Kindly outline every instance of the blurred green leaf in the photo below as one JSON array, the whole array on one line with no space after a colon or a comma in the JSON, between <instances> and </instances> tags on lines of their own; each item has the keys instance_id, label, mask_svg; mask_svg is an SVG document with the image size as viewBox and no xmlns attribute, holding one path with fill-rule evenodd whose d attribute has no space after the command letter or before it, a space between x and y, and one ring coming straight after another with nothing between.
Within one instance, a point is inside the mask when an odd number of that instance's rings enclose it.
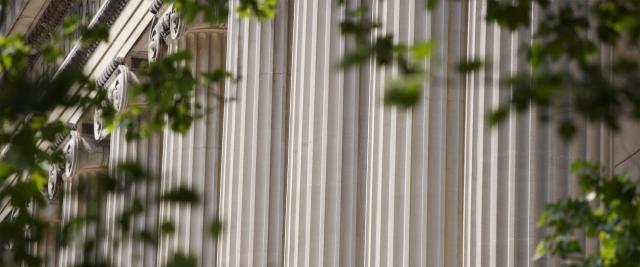
<instances>
[{"instance_id":1,"label":"blurred green leaf","mask_svg":"<svg viewBox=\"0 0 640 267\"><path fill-rule=\"evenodd\" d=\"M488 124L492 126L500 123L507 119L509 115L509 108L504 106L494 110L488 114L487 119Z\"/></svg>"},{"instance_id":2,"label":"blurred green leaf","mask_svg":"<svg viewBox=\"0 0 640 267\"><path fill-rule=\"evenodd\" d=\"M436 7L439 3L439 0L426 0L427 5L426 3L427 10L431 11L436 8Z\"/></svg>"},{"instance_id":3,"label":"blurred green leaf","mask_svg":"<svg viewBox=\"0 0 640 267\"><path fill-rule=\"evenodd\" d=\"M232 74L226 70L221 68L208 73L203 74L203 75L208 82L220 82L227 78L232 77Z\"/></svg>"},{"instance_id":4,"label":"blurred green leaf","mask_svg":"<svg viewBox=\"0 0 640 267\"><path fill-rule=\"evenodd\" d=\"M171 202L175 202L191 204L197 204L200 200L199 195L187 186L180 186L170 190L162 194L160 198L161 200Z\"/></svg>"},{"instance_id":5,"label":"blurred green leaf","mask_svg":"<svg viewBox=\"0 0 640 267\"><path fill-rule=\"evenodd\" d=\"M425 41L423 42L419 42L415 44L411 47L412 54L415 59L423 59L431 56L433 52L433 43L429 41Z\"/></svg>"},{"instance_id":6,"label":"blurred green leaf","mask_svg":"<svg viewBox=\"0 0 640 267\"><path fill-rule=\"evenodd\" d=\"M80 16L74 15L76 16L66 16L63 21L63 34L68 35L70 35L74 33L79 30L82 26L82 19Z\"/></svg>"},{"instance_id":7,"label":"blurred green leaf","mask_svg":"<svg viewBox=\"0 0 640 267\"><path fill-rule=\"evenodd\" d=\"M566 140L570 140L575 134L577 130L575 125L570 121L565 121L560 124L560 126L559 131L562 138Z\"/></svg>"},{"instance_id":8,"label":"blurred green leaf","mask_svg":"<svg viewBox=\"0 0 640 267\"><path fill-rule=\"evenodd\" d=\"M95 42L108 41L109 37L109 29L106 25L100 24L96 24L94 27L90 28L86 28L82 29L81 40L82 43L86 45L91 44Z\"/></svg>"},{"instance_id":9,"label":"blurred green leaf","mask_svg":"<svg viewBox=\"0 0 640 267\"><path fill-rule=\"evenodd\" d=\"M580 186L588 197L569 197L547 204L540 219L540 226L546 228L547 233L536 248L536 260L550 255L557 257L565 264L572 264L576 266L628 266L620 263L633 262L640 249L637 245L640 240L640 235L638 231L640 227L636 222L640 212L640 195L638 191L638 181L633 181L624 175L604 176L599 164L580 160L573 163L571 169L579 178ZM586 234L586 238L600 244L596 253L585 255L579 233ZM590 201L596 201L598 205L591 205Z\"/></svg>"},{"instance_id":10,"label":"blurred green leaf","mask_svg":"<svg viewBox=\"0 0 640 267\"><path fill-rule=\"evenodd\" d=\"M214 219L211 223L209 229L210 235L211 233L212 237L217 238L221 234L223 229L223 225L222 221L218 219Z\"/></svg>"},{"instance_id":11,"label":"blurred green leaf","mask_svg":"<svg viewBox=\"0 0 640 267\"><path fill-rule=\"evenodd\" d=\"M177 252L170 258L166 266L167 267L193 267L197 266L197 260L194 256L190 255L186 255L182 253L178 252Z\"/></svg>"},{"instance_id":12,"label":"blurred green leaf","mask_svg":"<svg viewBox=\"0 0 640 267\"><path fill-rule=\"evenodd\" d=\"M271 18L276 15L277 7L277 0L239 0L239 4L237 8L237 12L243 17L248 18L254 16L259 19L267 19Z\"/></svg>"},{"instance_id":13,"label":"blurred green leaf","mask_svg":"<svg viewBox=\"0 0 640 267\"><path fill-rule=\"evenodd\" d=\"M160 225L160 232L163 234L170 234L175 232L175 227L173 222L169 221L163 221Z\"/></svg>"},{"instance_id":14,"label":"blurred green leaf","mask_svg":"<svg viewBox=\"0 0 640 267\"><path fill-rule=\"evenodd\" d=\"M403 108L409 108L415 105L419 102L421 94L421 87L422 85L421 78L417 77L411 78L401 78L397 80L391 82L387 87L384 98L384 104Z\"/></svg>"},{"instance_id":15,"label":"blurred green leaf","mask_svg":"<svg viewBox=\"0 0 640 267\"><path fill-rule=\"evenodd\" d=\"M479 70L483 67L484 63L482 59L476 58L472 58L474 59L469 59L465 61L458 62L456 66L456 68L459 72L464 73L469 73L474 72Z\"/></svg>"}]
</instances>

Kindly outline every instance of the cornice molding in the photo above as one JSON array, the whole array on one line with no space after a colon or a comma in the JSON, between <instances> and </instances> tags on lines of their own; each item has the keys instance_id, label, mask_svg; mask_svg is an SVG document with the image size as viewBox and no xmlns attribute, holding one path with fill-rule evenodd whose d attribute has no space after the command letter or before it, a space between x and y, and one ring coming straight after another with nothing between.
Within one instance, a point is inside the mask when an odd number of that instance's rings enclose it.
<instances>
[{"instance_id":1,"label":"cornice molding","mask_svg":"<svg viewBox=\"0 0 640 267\"><path fill-rule=\"evenodd\" d=\"M124 58L120 57L116 57L111 61L107 67L96 81L98 87L104 87L113 73L119 66L124 64Z\"/></svg>"},{"instance_id":2,"label":"cornice molding","mask_svg":"<svg viewBox=\"0 0 640 267\"><path fill-rule=\"evenodd\" d=\"M47 195L49 199L50 200L52 200L56 197L60 181L61 181L61 175L62 171L59 165L51 165L49 168L48 176L47 189Z\"/></svg>"},{"instance_id":3,"label":"cornice molding","mask_svg":"<svg viewBox=\"0 0 640 267\"><path fill-rule=\"evenodd\" d=\"M134 76L126 65L118 65L114 71L109 71L111 75L106 78L110 82L107 91L107 96L114 109L117 111L122 111L127 108L128 98L128 92L129 84L138 80L133 77ZM94 111L94 119L93 123L94 129L94 136L95 140L104 140L109 134L104 128L104 124L101 118L102 111L97 107Z\"/></svg>"},{"instance_id":4,"label":"cornice molding","mask_svg":"<svg viewBox=\"0 0 640 267\"><path fill-rule=\"evenodd\" d=\"M168 16L155 17L153 21L153 26L151 30L149 35L148 48L148 58L149 62L154 62L163 56L163 53L166 52L166 44L164 41L165 36L169 35L170 31L169 27L170 25Z\"/></svg>"},{"instance_id":5,"label":"cornice molding","mask_svg":"<svg viewBox=\"0 0 640 267\"><path fill-rule=\"evenodd\" d=\"M108 88L108 98L116 111L123 111L127 106L127 100L128 90L130 79L131 74L127 66L123 65L120 65L114 74L114 77Z\"/></svg>"},{"instance_id":6,"label":"cornice molding","mask_svg":"<svg viewBox=\"0 0 640 267\"><path fill-rule=\"evenodd\" d=\"M78 131L71 131L69 138L67 142L63 148L63 152L65 160L64 169L63 169L65 178L69 179L69 178L73 176L78 172L79 158L79 149L81 141Z\"/></svg>"},{"instance_id":7,"label":"cornice molding","mask_svg":"<svg viewBox=\"0 0 640 267\"><path fill-rule=\"evenodd\" d=\"M75 2L75 0L57 0L49 2L41 17L28 34L26 39L28 44L34 47L38 47L46 40L51 38L51 34L63 21L66 14Z\"/></svg>"},{"instance_id":8,"label":"cornice molding","mask_svg":"<svg viewBox=\"0 0 640 267\"><path fill-rule=\"evenodd\" d=\"M171 7L170 10L161 16L155 16L153 23L153 27L149 35L148 50L148 58L149 62L153 62L162 57L167 51L167 37L169 37L173 40L179 39L184 31L184 22L175 8ZM152 12L150 7L150 13L157 14Z\"/></svg>"},{"instance_id":9,"label":"cornice molding","mask_svg":"<svg viewBox=\"0 0 640 267\"><path fill-rule=\"evenodd\" d=\"M95 27L98 24L102 24L108 27L112 25L122 11L129 0L111 0L104 3L90 23L89 28ZM79 67L86 63L86 62L98 45L100 41L97 41L83 48L78 45L74 47L56 73L57 75L68 67ZM55 143L51 145L52 149L56 149L60 147L65 140L67 140L68 135L63 135ZM60 0L64 2L69 0ZM75 130L75 127L71 128ZM62 121L67 121L66 119Z\"/></svg>"},{"instance_id":10,"label":"cornice molding","mask_svg":"<svg viewBox=\"0 0 640 267\"><path fill-rule=\"evenodd\" d=\"M119 16L112 17L115 21L110 23L110 41L106 43L101 43L92 49L93 53L87 53L88 59L85 59L82 65L84 72L94 78L96 82L107 85L112 74L120 63L118 58L123 58L126 53L140 36L151 22L152 15L148 13L149 3L145 0L125 0L119 3L125 3ZM75 129L76 124L87 110L78 106L74 108L58 109L52 114L51 119L65 122ZM52 149L60 149L63 145L70 135L66 134L60 139L63 141L52 144ZM71 61L70 56L66 61ZM67 62L64 66L69 66ZM112 0L110 4L115 3Z\"/></svg>"},{"instance_id":11,"label":"cornice molding","mask_svg":"<svg viewBox=\"0 0 640 267\"><path fill-rule=\"evenodd\" d=\"M77 131L71 131L67 142L62 149L65 160L63 171L64 173L63 180L68 181L74 177L86 172L98 171L104 169L107 165L108 154L107 149L104 144L96 141L91 138L86 138Z\"/></svg>"},{"instance_id":12,"label":"cornice molding","mask_svg":"<svg viewBox=\"0 0 640 267\"><path fill-rule=\"evenodd\" d=\"M148 10L149 10L149 12L155 15L159 12L163 4L163 0L153 0L153 1L150 6Z\"/></svg>"},{"instance_id":13,"label":"cornice molding","mask_svg":"<svg viewBox=\"0 0 640 267\"><path fill-rule=\"evenodd\" d=\"M98 23L110 28L118 16L124 8L128 1L129 0L110 0L103 5L90 23L89 28L94 28ZM79 67L85 64L89 57L93 53L100 42L98 41L93 42L93 43L83 47L79 44L74 47L58 70L57 74L63 70L73 66Z\"/></svg>"}]
</instances>

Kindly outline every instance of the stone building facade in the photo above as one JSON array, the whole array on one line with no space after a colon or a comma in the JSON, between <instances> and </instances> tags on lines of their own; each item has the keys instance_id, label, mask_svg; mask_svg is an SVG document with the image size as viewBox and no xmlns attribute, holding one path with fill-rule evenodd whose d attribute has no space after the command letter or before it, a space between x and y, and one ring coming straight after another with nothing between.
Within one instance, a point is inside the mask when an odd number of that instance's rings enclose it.
<instances>
[{"instance_id":1,"label":"stone building facade","mask_svg":"<svg viewBox=\"0 0 640 267\"><path fill-rule=\"evenodd\" d=\"M34 45L43 40L68 12L82 12L89 23L103 22L110 26L110 41L83 48L68 46L66 59L54 68L80 63L86 73L108 88L117 109L127 109L126 85L135 82L135 67L184 48L194 56L189 64L197 75L223 66L241 78L197 89L192 98L208 110L184 136L168 129L148 139L128 143L121 129L107 135L91 110L60 110L55 116L78 129L59 144L69 159L65 168L51 170L59 191L71 188L80 175L111 168L118 161L135 158L161 179L158 187L142 186L133 189L130 196L112 196L102 205L107 222L135 197L154 202L148 196L186 183L203 196L203 205L195 206L159 204L149 209L139 224L153 227L167 219L176 221L176 233L162 238L156 246L145 245L125 236L112 256L117 266L162 266L173 251L182 250L198 256L199 266L533 266L534 249L544 232L535 226L544 203L579 192L568 171L570 162L578 158L601 161L609 171L636 171L640 142L634 137L640 129L634 123L626 123L620 133L614 134L603 127L584 124L573 143L562 143L554 128L539 121L536 110L512 116L499 128L489 128L485 120L487 111L509 97L509 91L499 89L500 80L527 66L518 53L519 44L530 41L531 31L506 32L484 20L485 0L445 1L431 12L425 12L423 0L349 0L346 7L329 0L279 0L276 18L264 21L246 20L232 13L226 24L214 26L197 22L184 25L170 4L155 0L16 0L12 14L2 29L6 35L24 31ZM383 106L384 87L395 72L369 64L346 70L336 68L343 54L355 44L341 35L339 25L349 8L365 4L370 14L384 23L377 33L393 33L397 41L409 43L429 39L435 42L435 54L426 64L435 66L433 76L424 83L420 104L408 111ZM78 248L57 248L53 242L36 247L47 257L47 266L68 266L81 256ZM69 195L55 200L62 222L87 208L80 195ZM458 60L483 56L493 63L479 72L463 76L454 70ZM221 237L215 241L207 233L207 222L219 217L225 225ZM558 263L546 258L534 265L553 266ZM238 2L230 1L232 11Z\"/></svg>"}]
</instances>

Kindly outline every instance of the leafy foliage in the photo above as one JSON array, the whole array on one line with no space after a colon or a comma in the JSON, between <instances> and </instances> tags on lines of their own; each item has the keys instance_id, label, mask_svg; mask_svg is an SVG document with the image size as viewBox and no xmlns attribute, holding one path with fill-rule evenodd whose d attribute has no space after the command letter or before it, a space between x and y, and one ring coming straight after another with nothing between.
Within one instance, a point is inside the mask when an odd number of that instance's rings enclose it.
<instances>
[{"instance_id":1,"label":"leafy foliage","mask_svg":"<svg viewBox=\"0 0 640 267\"><path fill-rule=\"evenodd\" d=\"M190 55L186 50L172 54L155 62L148 67L142 69L138 73L142 78L140 83L130 86L129 97L133 99L143 95L146 103L142 105L136 105L132 108L118 113L109 110L110 103L106 101L101 102L102 115L111 131L118 127L123 127L127 128L126 136L129 140L148 136L161 130L167 123L173 131L184 133L189 129L193 121L201 116L201 108L198 103L192 104L190 99L194 89L200 86L189 68L180 67L179 63L192 59ZM139 124L144 118L147 123Z\"/></svg>"},{"instance_id":2,"label":"leafy foliage","mask_svg":"<svg viewBox=\"0 0 640 267\"><path fill-rule=\"evenodd\" d=\"M392 34L378 35L372 38L374 31L381 27L380 23L370 21L366 16L366 9L361 8L347 11L347 15L340 23L341 33L354 41L355 47L346 54L342 60L341 67L348 68L366 63L372 58L378 67L397 67L399 74L387 84L387 89L384 100L385 104L406 108L411 107L417 103L420 98L423 81L427 76L427 71L423 65L424 60L431 56L433 49L433 43L428 41L417 42L411 45L395 43Z\"/></svg>"},{"instance_id":3,"label":"leafy foliage","mask_svg":"<svg viewBox=\"0 0 640 267\"><path fill-rule=\"evenodd\" d=\"M255 0L240 0L238 5L237 11L240 15L246 18L251 17L252 15L260 19L265 19L272 18L276 12L276 8L277 0L261 0L263 1Z\"/></svg>"},{"instance_id":4,"label":"leafy foliage","mask_svg":"<svg viewBox=\"0 0 640 267\"><path fill-rule=\"evenodd\" d=\"M210 234L215 237L219 236L221 233L223 229L223 222L217 219L213 221L212 221L209 228Z\"/></svg>"},{"instance_id":5,"label":"leafy foliage","mask_svg":"<svg viewBox=\"0 0 640 267\"><path fill-rule=\"evenodd\" d=\"M549 234L543 239L536 249L537 258L547 255L554 255L560 257L567 266L637 266L636 260L640 257L640 205L639 181L630 179L625 175L604 176L598 164L584 161L577 161L572 166L572 170L577 174L580 187L587 197L562 199L545 207L545 211L540 220L540 225L550 230ZM585 255L583 245L578 238L582 232L591 240L598 241L599 245L598 252L594 255Z\"/></svg>"},{"instance_id":6,"label":"leafy foliage","mask_svg":"<svg viewBox=\"0 0 640 267\"><path fill-rule=\"evenodd\" d=\"M456 67L457 70L462 73L468 73L476 71L482 68L484 64L483 60L478 58L473 58L475 59L471 59L459 62Z\"/></svg>"},{"instance_id":7,"label":"leafy foliage","mask_svg":"<svg viewBox=\"0 0 640 267\"><path fill-rule=\"evenodd\" d=\"M188 0L169 0L168 2L173 3L176 8L184 18L190 21L194 19L199 15L203 16L205 20L215 24L218 23L225 23L229 14L230 0L208 0L204 1ZM247 18L256 18L262 20L271 18L275 15L277 0L238 0L237 6L235 11L242 17Z\"/></svg>"},{"instance_id":8,"label":"leafy foliage","mask_svg":"<svg viewBox=\"0 0 640 267\"><path fill-rule=\"evenodd\" d=\"M497 24L509 31L529 29L534 33L532 41L521 48L529 63L530 69L515 74L502 82L502 88L513 91L511 99L495 110L488 120L491 124L499 124L507 118L510 111L523 112L535 105L543 111L543 120L555 119L560 135L569 140L576 133L574 120L583 118L595 123L601 122L613 129L617 129L621 118L628 117L640 120L640 96L636 87L640 72L637 58L640 33L640 2L631 0L613 1L607 0L589 1L508 0L486 0L486 20ZM343 67L350 67L373 61L380 67L398 69L398 74L387 86L388 91L385 95L385 103L407 108L417 104L422 88L420 81L428 78L428 72L420 63L431 54L407 53L413 50L419 50L428 40L418 40L412 45L395 42L392 33L378 34L377 30L382 27L381 23L370 18L364 8L349 11L340 25L343 34L355 40L355 47L347 52L343 60ZM484 58L464 59L457 64L457 70L463 74L479 70L484 64ZM442 1L424 0L428 11L436 8ZM603 60L602 56L615 50L614 58ZM532 17L534 7L538 10L536 17ZM549 116L552 114L564 114L561 116Z\"/></svg>"},{"instance_id":9,"label":"leafy foliage","mask_svg":"<svg viewBox=\"0 0 640 267\"><path fill-rule=\"evenodd\" d=\"M513 95L510 101L496 111L513 108L517 111L526 111L532 104L547 111L567 115L556 121L560 134L567 139L572 138L575 132L574 120L581 117L591 122L601 122L613 129L619 128L619 120L625 117L640 119L640 102L637 97L637 89L639 69L638 58L633 59L638 47L631 43L637 43L640 30L640 21L637 16L640 12L640 3L636 1L602 1L582 2L551 3L547 1L535 1L543 10L533 31L535 39L524 47L531 67L531 73L518 73L504 84L513 90ZM524 23L505 22L494 16L487 17L511 28L530 26ZM611 54L615 49L616 52L610 60L603 60L599 55ZM519 1L521 6L533 7L527 1Z\"/></svg>"},{"instance_id":10,"label":"leafy foliage","mask_svg":"<svg viewBox=\"0 0 640 267\"><path fill-rule=\"evenodd\" d=\"M195 79L190 69L179 63L190 59L188 53L176 53L154 63L140 72L141 82L130 90L130 98L143 98L145 103L117 113L109 103L104 88L99 88L78 69L68 68L56 75L46 72L30 76L32 59L39 56L52 65L61 60L61 50L55 39L38 47L29 47L22 36L0 37L0 183L0 203L9 203L15 210L11 220L0 222L0 246L7 249L0 250L0 266L40 265L41 259L29 252L29 244L42 238L50 223L32 213L30 208L46 203L41 191L46 181L45 166L63 162L61 152L50 146L69 131L68 125L50 117L54 110L75 107L83 109L99 107L110 130L120 127L126 131L128 140L146 137L166 127L178 132L184 132L200 117L202 108L189 102L194 89L204 84L228 78L232 75L223 69L203 75L201 80ZM548 113L567 114L557 121L559 132L568 140L577 131L573 119L580 118L603 123L615 130L624 116L640 120L639 64L636 58L640 33L640 2L633 0L597 0L587 7L584 1L514 0L487 0L486 20L513 31L532 28L534 39L522 49L526 54L530 69L506 79L503 87L513 91L510 101L497 108L487 119L493 125L504 121L512 111L526 111L533 105ZM623 176L601 177L597 165L580 162L575 168L580 174L581 187L591 199L565 199L548 206L540 224L552 230L538 248L539 255L556 255L577 266L628 266L638 257L637 200L636 184ZM409 108L419 103L423 82L430 76L425 62L432 55L433 45L430 40L418 40L410 45L396 42L392 34L377 34L382 24L368 17L365 8L349 10L340 25L341 32L355 44L342 59L341 67L347 68L366 63L385 68L395 68L398 74L386 85L385 104ZM135 163L122 163L119 170L122 180L104 173L97 178L97 185L80 184L77 189L99 202L108 194L124 193L130 185L155 181ZM213 23L224 23L231 9L229 0L169 0L188 21L200 16ZM134 200L118 217L119 231L132 232L145 242L157 242L159 235L172 233L176 228L171 221L162 222L157 229L135 229L130 223L146 209L142 201ZM64 35L79 34L82 45L106 39L109 31L100 25L90 28L72 17L64 21ZM272 18L276 11L277 0L239 0L235 9L242 17ZM78 226L96 223L96 211L91 211L62 226L62 244L75 243L73 235ZM581 244L574 239L576 231L581 229L601 243L599 255L583 257ZM197 204L200 196L182 187L157 197L161 200ZM473 72L481 68L486 60L478 58L462 60L456 67L462 73ZM198 261L191 256L178 253L169 261L168 266L194 266ZM86 255L95 254L97 240L103 236L83 241ZM215 237L223 230L222 221L212 221L209 230ZM615 49L620 52L617 57L605 62L598 56ZM425 0L425 13L444 1ZM88 266L109 265L95 257L84 257L93 260ZM540 10L536 23L531 23L534 6ZM6 0L0 0L1 6L6 7Z\"/></svg>"},{"instance_id":11,"label":"leafy foliage","mask_svg":"<svg viewBox=\"0 0 640 267\"><path fill-rule=\"evenodd\" d=\"M486 119L490 125L497 125L506 121L512 112L527 112L533 106L540 112L542 121L556 123L558 133L566 140L572 139L577 131L576 120L603 124L613 130L618 129L621 119L629 118L640 121L640 91L637 87L640 82L640 52L637 44L640 40L640 1L630 0L561 1L537 0L486 0L486 21L498 25L508 31L529 31L533 33L532 42L523 44L520 50L529 67L504 80L500 87L511 92L511 98L491 112ZM636 266L639 244L637 183L631 181L624 176L602 177L595 164L580 162L574 168L579 171L582 188L602 204L598 207L593 200L564 199L547 207L540 226L553 230L538 247L539 255L554 255L564 259L568 266ZM428 71L421 68L421 63L430 53L406 53L412 50L423 50L395 41L392 34L380 34L376 31L384 25L371 19L364 9L357 9L347 14L341 24L343 34L355 40L356 46L346 53L342 66L349 67L371 62L382 68L398 68L396 78L386 86L385 103L403 108L410 108L418 103L424 80L428 78ZM586 257L580 243L575 238L578 230L584 230L601 244L599 254ZM456 68L462 74L476 71L484 67L485 58L462 59ZM446 1L424 0L427 12ZM427 40L416 40L417 46Z\"/></svg>"},{"instance_id":12,"label":"leafy foliage","mask_svg":"<svg viewBox=\"0 0 640 267\"><path fill-rule=\"evenodd\" d=\"M129 234L143 242L156 244L160 235L172 233L175 227L171 221L164 222L156 229L137 226L134 222L144 215L147 208L146 200L134 198L116 215L116 230L104 231L96 205L89 205L86 211L60 225L35 210L46 206L48 201L43 193L48 174L46 168L63 164L63 155L56 145L71 130L68 125L52 115L58 110L73 109L88 110L99 108L109 130L121 128L129 141L147 137L168 127L177 132L185 132L201 115L201 107L190 100L196 88L207 88L209 83L220 82L232 75L224 70L217 70L198 80L184 62L191 58L188 52L176 52L143 68L137 74L141 82L131 87L127 97L144 101L132 101L131 107L118 113L109 101L104 88L100 88L77 67L70 65L54 74L45 68L33 72L35 60L40 59L48 66L56 68L63 56L58 35L53 35L51 40L37 47L32 47L25 42L25 36L18 35L10 37L0 36L0 184L0 204L13 210L9 218L0 222L0 266L15 266L19 265L40 266L43 260L31 250L32 243L42 240L47 232L58 232L60 246L76 246L82 248L83 258L82 266L111 266L109 259L100 257L99 245L108 239L107 253L121 242L120 238ZM126 194L133 196L132 185L144 186L157 181L136 162L123 162L115 166L112 173L98 173L94 179L77 179L72 189L61 193L77 195L89 203L103 203L107 196ZM61 28L63 38L78 38L78 44L82 46L108 39L108 29L100 24L90 26L80 23L79 17L67 17ZM174 3L181 8L188 21L200 13L210 20L226 20L226 1L178 1ZM155 197L159 200L198 206L200 197L186 186ZM244 11L265 18L272 16L270 8L275 1L245 7ZM194 266L195 258L177 254L169 263L170 266ZM95 228L95 235L79 238L77 234L88 227ZM222 228L218 220L212 223L211 233L217 235ZM204 6L212 7L219 4L222 8L218 10L203 9Z\"/></svg>"},{"instance_id":13,"label":"leafy foliage","mask_svg":"<svg viewBox=\"0 0 640 267\"><path fill-rule=\"evenodd\" d=\"M164 193L159 198L164 201L179 202L188 203L194 204L192 203L199 203L200 197L186 186L181 186L177 188Z\"/></svg>"},{"instance_id":14,"label":"leafy foliage","mask_svg":"<svg viewBox=\"0 0 640 267\"><path fill-rule=\"evenodd\" d=\"M197 266L197 260L194 256L190 255L186 255L182 253L176 253L172 257L167 264L167 267L193 267Z\"/></svg>"}]
</instances>

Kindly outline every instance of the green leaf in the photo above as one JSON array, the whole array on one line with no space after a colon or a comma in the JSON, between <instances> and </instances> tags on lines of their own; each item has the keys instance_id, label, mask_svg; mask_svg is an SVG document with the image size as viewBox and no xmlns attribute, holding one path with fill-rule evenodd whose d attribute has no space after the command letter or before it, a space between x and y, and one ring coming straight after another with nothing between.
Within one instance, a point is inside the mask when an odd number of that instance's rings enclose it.
<instances>
[{"instance_id":1,"label":"green leaf","mask_svg":"<svg viewBox=\"0 0 640 267\"><path fill-rule=\"evenodd\" d=\"M4 181L5 180L11 175L15 172L15 167L8 163L3 161L0 161L0 181Z\"/></svg>"},{"instance_id":2,"label":"green leaf","mask_svg":"<svg viewBox=\"0 0 640 267\"><path fill-rule=\"evenodd\" d=\"M512 31L520 27L528 27L530 22L531 0L516 0L512 1L496 0L487 0L486 15L486 20L489 22L496 22L501 26L506 28Z\"/></svg>"},{"instance_id":3,"label":"green leaf","mask_svg":"<svg viewBox=\"0 0 640 267\"><path fill-rule=\"evenodd\" d=\"M171 190L162 194L160 198L161 200L171 202L175 202L193 204L197 204L200 200L200 198L197 193L196 193L187 186L179 186L179 187Z\"/></svg>"},{"instance_id":4,"label":"green leaf","mask_svg":"<svg viewBox=\"0 0 640 267\"><path fill-rule=\"evenodd\" d=\"M425 0L427 1L426 8L427 6L427 10L432 11L434 9L435 9L439 2L439 0Z\"/></svg>"},{"instance_id":5,"label":"green leaf","mask_svg":"<svg viewBox=\"0 0 640 267\"><path fill-rule=\"evenodd\" d=\"M159 229L162 234L170 234L175 232L175 226L173 222L169 221L163 221L160 225Z\"/></svg>"},{"instance_id":6,"label":"green leaf","mask_svg":"<svg viewBox=\"0 0 640 267\"><path fill-rule=\"evenodd\" d=\"M180 252L176 252L169 260L166 266L167 267L195 267L197 264L197 260L194 256L190 255L186 255Z\"/></svg>"},{"instance_id":7,"label":"green leaf","mask_svg":"<svg viewBox=\"0 0 640 267\"><path fill-rule=\"evenodd\" d=\"M221 233L223 229L223 225L222 221L218 219L214 219L211 223L209 229L209 231L212 236L212 237L217 238Z\"/></svg>"},{"instance_id":8,"label":"green leaf","mask_svg":"<svg viewBox=\"0 0 640 267\"><path fill-rule=\"evenodd\" d=\"M126 181L125 182L132 184L141 181L147 180L148 176L147 174L140 164L136 162L128 161L121 163L117 164L116 168L116 172L122 175Z\"/></svg>"},{"instance_id":9,"label":"green leaf","mask_svg":"<svg viewBox=\"0 0 640 267\"><path fill-rule=\"evenodd\" d=\"M203 74L203 75L208 82L218 82L223 81L227 78L232 77L232 74L226 70L222 68L219 68L211 72Z\"/></svg>"},{"instance_id":10,"label":"green leaf","mask_svg":"<svg viewBox=\"0 0 640 267\"><path fill-rule=\"evenodd\" d=\"M236 11L244 18L248 18L252 15L261 20L266 19L272 18L276 14L277 10L277 0L239 0L239 4Z\"/></svg>"},{"instance_id":11,"label":"green leaf","mask_svg":"<svg viewBox=\"0 0 640 267\"><path fill-rule=\"evenodd\" d=\"M46 42L40 47L40 51L42 55L46 62L50 62L52 63L60 57L62 56L62 50L52 42Z\"/></svg>"},{"instance_id":12,"label":"green leaf","mask_svg":"<svg viewBox=\"0 0 640 267\"><path fill-rule=\"evenodd\" d=\"M48 177L40 171L38 170L31 172L31 174L30 176L32 180L35 184L37 188L44 188L48 181Z\"/></svg>"},{"instance_id":13,"label":"green leaf","mask_svg":"<svg viewBox=\"0 0 640 267\"><path fill-rule=\"evenodd\" d=\"M536 246L535 251L534 261L540 260L542 258L548 253L545 242L541 242Z\"/></svg>"},{"instance_id":14,"label":"green leaf","mask_svg":"<svg viewBox=\"0 0 640 267\"><path fill-rule=\"evenodd\" d=\"M77 16L66 16L63 21L63 32L65 35L69 35L74 33L78 30L79 30L82 25L81 24L81 17L76 15Z\"/></svg>"},{"instance_id":15,"label":"green leaf","mask_svg":"<svg viewBox=\"0 0 640 267\"><path fill-rule=\"evenodd\" d=\"M464 74L474 72L479 70L483 67L484 63L482 59L476 58L472 58L474 59L470 59L463 61L458 62L456 66L456 69L460 72Z\"/></svg>"},{"instance_id":16,"label":"green leaf","mask_svg":"<svg viewBox=\"0 0 640 267\"><path fill-rule=\"evenodd\" d=\"M417 59L422 59L427 58L431 56L433 51L433 43L429 41L424 41L426 42L419 42L415 44L411 47L411 51L414 58Z\"/></svg>"},{"instance_id":17,"label":"green leaf","mask_svg":"<svg viewBox=\"0 0 640 267\"><path fill-rule=\"evenodd\" d=\"M421 94L422 79L418 77L403 77L391 82L387 87L384 97L384 101L385 105L395 106L401 108L410 108L418 104Z\"/></svg>"},{"instance_id":18,"label":"green leaf","mask_svg":"<svg viewBox=\"0 0 640 267\"><path fill-rule=\"evenodd\" d=\"M544 56L543 53L543 49L542 45L538 44L534 44L529 47L528 52L528 57L529 63L534 70L538 68L538 67L541 63Z\"/></svg>"},{"instance_id":19,"label":"green leaf","mask_svg":"<svg viewBox=\"0 0 640 267\"><path fill-rule=\"evenodd\" d=\"M559 132L561 137L565 140L570 140L575 134L577 130L576 126L572 122L567 120L562 122L559 127Z\"/></svg>"},{"instance_id":20,"label":"green leaf","mask_svg":"<svg viewBox=\"0 0 640 267\"><path fill-rule=\"evenodd\" d=\"M509 115L509 111L510 111L508 106L503 106L491 112L487 115L487 121L490 126L494 126L499 124L503 122L507 119Z\"/></svg>"},{"instance_id":21,"label":"green leaf","mask_svg":"<svg viewBox=\"0 0 640 267\"><path fill-rule=\"evenodd\" d=\"M599 240L600 248L599 255L607 265L615 262L616 253L617 247L617 242L613 237L612 239L611 235L605 232L600 232L599 236Z\"/></svg>"},{"instance_id":22,"label":"green leaf","mask_svg":"<svg viewBox=\"0 0 640 267\"><path fill-rule=\"evenodd\" d=\"M109 27L103 24L98 24L94 26L95 27L85 29L82 34L81 40L84 45L86 45L91 44L95 42L108 41L109 37Z\"/></svg>"},{"instance_id":23,"label":"green leaf","mask_svg":"<svg viewBox=\"0 0 640 267\"><path fill-rule=\"evenodd\" d=\"M147 243L153 245L157 245L158 243L158 238L156 233L152 231L145 230L138 232L138 238Z\"/></svg>"},{"instance_id":24,"label":"green leaf","mask_svg":"<svg viewBox=\"0 0 640 267\"><path fill-rule=\"evenodd\" d=\"M577 160L571 163L570 170L572 173L578 173L578 172L583 170L587 166L587 162L583 160Z\"/></svg>"}]
</instances>

